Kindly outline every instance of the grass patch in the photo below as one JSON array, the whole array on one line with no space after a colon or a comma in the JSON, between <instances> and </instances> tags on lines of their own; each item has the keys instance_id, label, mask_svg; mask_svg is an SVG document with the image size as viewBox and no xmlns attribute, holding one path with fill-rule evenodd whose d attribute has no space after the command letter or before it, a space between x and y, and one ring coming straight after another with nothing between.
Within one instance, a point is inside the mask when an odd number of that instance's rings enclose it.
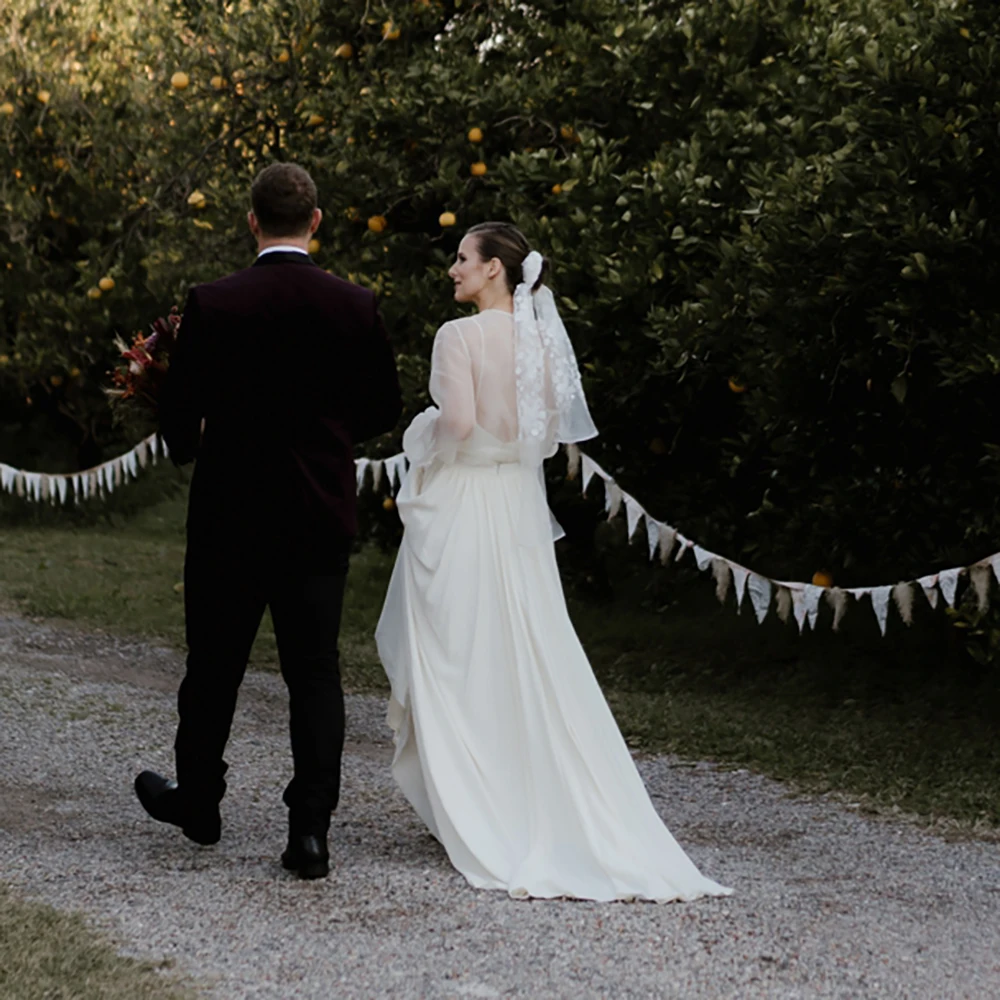
<instances>
[{"instance_id":1,"label":"grass patch","mask_svg":"<svg viewBox=\"0 0 1000 1000\"><path fill-rule=\"evenodd\" d=\"M79 916L63 914L47 906L20 901L0 886L0 995L6 1000L193 1000L194 993L166 979L153 965L122 957L100 936L91 930Z\"/></svg>"},{"instance_id":2,"label":"grass patch","mask_svg":"<svg viewBox=\"0 0 1000 1000\"><path fill-rule=\"evenodd\" d=\"M714 602L712 581L682 566L649 569L639 549L624 546L620 529L608 529L602 542L611 598L588 596L584 578L566 558L570 611L625 735L634 745L752 768L810 790L843 792L870 806L957 820L967 826L1000 827L1000 749L996 721L1000 716L1000 672L973 663L962 650L944 616L924 609L911 630L892 620L888 637L882 640L868 608L853 609L838 635L823 621L815 634L802 634L771 617L760 627L747 606L741 615ZM182 597L175 590L183 560L183 499L178 497L150 507L119 525L64 527L31 524L1 531L0 590L28 615L78 620L83 625L151 637L183 647ZM345 684L355 692L386 689L372 639L394 557L371 546L354 556L346 597L341 649ZM276 663L273 631L265 620L251 660L262 667Z\"/></svg>"}]
</instances>

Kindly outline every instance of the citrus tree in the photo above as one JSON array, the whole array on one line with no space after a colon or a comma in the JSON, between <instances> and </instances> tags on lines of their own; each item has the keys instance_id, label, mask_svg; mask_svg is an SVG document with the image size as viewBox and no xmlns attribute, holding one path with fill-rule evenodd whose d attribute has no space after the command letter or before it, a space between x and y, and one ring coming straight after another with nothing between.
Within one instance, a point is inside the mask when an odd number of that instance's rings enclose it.
<instances>
[{"instance_id":1,"label":"citrus tree","mask_svg":"<svg viewBox=\"0 0 1000 1000\"><path fill-rule=\"evenodd\" d=\"M98 387L108 363L111 332L137 330L181 300L186 287L247 264L253 251L243 222L251 176L273 159L294 159L314 173L326 215L313 255L321 265L375 289L400 354L410 414L421 405L433 330L455 310L445 273L464 227L491 218L512 219L554 263L553 283L580 357L601 436L588 450L654 512L711 547L781 577L828 569L839 584L889 580L984 555L997 536L999 322L993 291L997 278L998 47L990 10L944 0L731 0L724 4L600 0L346 2L176 3L86 1L49 4L43 17L29 0L11 0L3 14L0 198L6 257L0 265L0 425L18 428L5 447L44 451L52 462L86 457L115 441Z\"/></svg>"}]
</instances>

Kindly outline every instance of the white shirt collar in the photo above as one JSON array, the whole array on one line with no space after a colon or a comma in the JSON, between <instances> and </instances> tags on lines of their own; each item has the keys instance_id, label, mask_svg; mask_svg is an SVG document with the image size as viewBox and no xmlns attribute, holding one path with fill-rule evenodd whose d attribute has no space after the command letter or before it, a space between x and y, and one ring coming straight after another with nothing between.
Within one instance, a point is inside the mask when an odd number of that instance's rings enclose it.
<instances>
[{"instance_id":1,"label":"white shirt collar","mask_svg":"<svg viewBox=\"0 0 1000 1000\"><path fill-rule=\"evenodd\" d=\"M290 252L299 253L308 256L308 252L300 247L292 245L274 245L264 249L258 253L258 258L270 253L281 252Z\"/></svg>"}]
</instances>

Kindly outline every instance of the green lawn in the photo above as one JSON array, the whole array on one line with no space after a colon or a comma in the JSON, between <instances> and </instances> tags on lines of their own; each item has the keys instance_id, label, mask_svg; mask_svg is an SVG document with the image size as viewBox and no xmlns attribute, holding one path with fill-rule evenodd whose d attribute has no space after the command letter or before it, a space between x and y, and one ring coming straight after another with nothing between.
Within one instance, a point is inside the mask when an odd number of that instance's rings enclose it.
<instances>
[{"instance_id":1,"label":"green lawn","mask_svg":"<svg viewBox=\"0 0 1000 1000\"><path fill-rule=\"evenodd\" d=\"M104 939L90 930L80 917L61 913L49 907L17 900L0 886L0 996L5 1000L193 1000L194 994L170 981L148 964L120 957Z\"/></svg>"},{"instance_id":2,"label":"green lawn","mask_svg":"<svg viewBox=\"0 0 1000 1000\"><path fill-rule=\"evenodd\" d=\"M740 615L715 603L712 581L681 567L647 567L638 548L626 549L619 529L601 532L612 597L586 597L580 570L566 571L570 608L594 666L626 736L636 746L753 768L806 789L840 791L868 806L956 820L966 828L1000 827L1000 747L995 720L1000 716L1000 675L965 658L944 617L925 610L912 630L893 620L887 639L880 638L869 611L853 609L840 635L825 627L802 636L773 617L759 627L747 607ZM56 523L3 528L0 543L0 592L27 614L76 621L83 625L146 636L183 646L182 595L177 591L183 559L183 498L179 495L107 527L61 527ZM345 683L354 691L385 689L372 638L393 557L371 545L354 557L346 599L342 646ZM274 638L266 621L252 656L259 667L275 664Z\"/></svg>"}]
</instances>

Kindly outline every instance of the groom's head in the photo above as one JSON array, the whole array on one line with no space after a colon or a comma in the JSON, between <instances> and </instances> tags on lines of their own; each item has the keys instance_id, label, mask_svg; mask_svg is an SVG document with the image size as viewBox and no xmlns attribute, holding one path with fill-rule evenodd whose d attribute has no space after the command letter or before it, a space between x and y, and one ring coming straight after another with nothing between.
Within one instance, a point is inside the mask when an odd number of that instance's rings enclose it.
<instances>
[{"instance_id":1,"label":"groom's head","mask_svg":"<svg viewBox=\"0 0 1000 1000\"><path fill-rule=\"evenodd\" d=\"M292 163L275 163L262 170L254 180L251 190L252 211L247 215L250 228L259 243L282 239L307 240L319 225L322 215L317 206L317 189L308 171Z\"/></svg>"}]
</instances>

